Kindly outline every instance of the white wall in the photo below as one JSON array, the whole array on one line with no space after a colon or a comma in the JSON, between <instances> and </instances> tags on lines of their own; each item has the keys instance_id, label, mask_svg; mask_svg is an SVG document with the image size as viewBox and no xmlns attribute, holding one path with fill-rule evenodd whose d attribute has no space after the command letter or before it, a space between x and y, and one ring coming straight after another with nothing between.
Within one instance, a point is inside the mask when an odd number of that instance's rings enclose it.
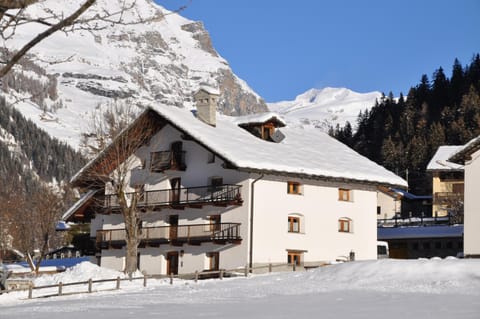
<instances>
[{"instance_id":1,"label":"white wall","mask_svg":"<svg viewBox=\"0 0 480 319\"><path fill-rule=\"evenodd\" d=\"M400 212L401 210L401 202L400 200L396 200L392 197L378 190L377 195L377 205L381 207L381 213L378 215L377 213L377 218L380 219L390 219L394 217L396 212Z\"/></svg>"},{"instance_id":2,"label":"white wall","mask_svg":"<svg viewBox=\"0 0 480 319\"><path fill-rule=\"evenodd\" d=\"M475 255L480 256L480 199L479 195L480 185L480 150L472 154L472 160L465 165L465 173L464 216L464 255Z\"/></svg>"},{"instance_id":3,"label":"white wall","mask_svg":"<svg viewBox=\"0 0 480 319\"><path fill-rule=\"evenodd\" d=\"M333 184L303 180L293 180L304 184L302 195L287 194L287 178L278 179L269 176L255 184L254 255L254 263L285 263L287 259L287 250L295 250L304 251L304 262L332 261L342 256L348 256L351 251L355 252L356 259L376 259L376 209L377 203L375 187L358 189L358 186ZM303 214L305 222L305 233L289 233L287 227L288 215L292 213ZM353 231L349 233L338 232L338 219L342 217L352 218L353 222ZM338 187L353 189L353 200L348 202L338 201Z\"/></svg>"}]
</instances>

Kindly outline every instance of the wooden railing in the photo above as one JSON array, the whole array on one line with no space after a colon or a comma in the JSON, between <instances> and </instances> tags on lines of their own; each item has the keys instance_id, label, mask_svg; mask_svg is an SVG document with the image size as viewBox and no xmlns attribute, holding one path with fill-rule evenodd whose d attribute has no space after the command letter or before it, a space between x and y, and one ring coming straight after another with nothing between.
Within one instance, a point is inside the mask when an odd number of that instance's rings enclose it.
<instances>
[{"instance_id":1,"label":"wooden railing","mask_svg":"<svg viewBox=\"0 0 480 319\"><path fill-rule=\"evenodd\" d=\"M141 277L125 278L118 277L109 279L102 279L94 280L90 279L85 281L71 282L66 283L60 282L56 284L40 286L34 286L32 282L28 288L0 290L0 294L22 291L27 291L28 294L27 299L53 297L96 292L114 290L119 290L121 287L121 282L141 281L144 288L147 287L148 279L169 279L169 283L173 285L174 279L187 280L192 280L196 283L199 279L206 279L217 278L221 280L225 277L235 277L242 276L247 277L252 273L263 273L277 271L294 271L303 270L307 271L314 268L326 266L329 264L320 264L313 266L280 263L276 264L270 263L262 266L248 267L248 266L231 269L206 270L177 275L149 275L145 274ZM37 294L34 296L33 291L44 291L44 294ZM73 287L83 286L85 288L73 288Z\"/></svg>"},{"instance_id":2,"label":"wooden railing","mask_svg":"<svg viewBox=\"0 0 480 319\"><path fill-rule=\"evenodd\" d=\"M127 200L131 200L134 196L138 196L137 208L150 208L170 206L171 207L197 207L208 204L213 205L240 205L244 202L241 197L241 185L233 185L225 184L216 186L206 186L159 190L149 191L145 191L141 193L132 192L126 194ZM120 207L117 195L105 195L103 202L104 208L112 210L116 210Z\"/></svg>"},{"instance_id":3,"label":"wooden railing","mask_svg":"<svg viewBox=\"0 0 480 319\"><path fill-rule=\"evenodd\" d=\"M230 243L235 243L241 241L240 230L240 223L222 223L218 224L199 224L171 226L147 227L142 228L140 236L141 244L146 245L157 245L175 242L176 243L196 243L207 242ZM113 230L98 230L96 240L98 248L106 248L125 245L126 234L125 229L117 229Z\"/></svg>"},{"instance_id":4,"label":"wooden railing","mask_svg":"<svg viewBox=\"0 0 480 319\"><path fill-rule=\"evenodd\" d=\"M434 204L446 204L458 201L463 201L464 197L464 193L443 192L442 192L436 192L434 195Z\"/></svg>"}]
</instances>

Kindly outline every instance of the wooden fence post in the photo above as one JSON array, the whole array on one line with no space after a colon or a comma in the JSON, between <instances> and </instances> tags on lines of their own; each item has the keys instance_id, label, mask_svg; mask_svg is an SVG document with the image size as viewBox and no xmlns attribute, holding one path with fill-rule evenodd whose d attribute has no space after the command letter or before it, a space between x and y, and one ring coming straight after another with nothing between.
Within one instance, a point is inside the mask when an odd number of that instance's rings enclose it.
<instances>
[{"instance_id":1,"label":"wooden fence post","mask_svg":"<svg viewBox=\"0 0 480 319\"><path fill-rule=\"evenodd\" d=\"M173 273L174 272L170 273L170 284L173 285Z\"/></svg>"},{"instance_id":2,"label":"wooden fence post","mask_svg":"<svg viewBox=\"0 0 480 319\"><path fill-rule=\"evenodd\" d=\"M31 283L29 286L28 297L28 299L32 299L33 291L33 287Z\"/></svg>"},{"instance_id":3,"label":"wooden fence post","mask_svg":"<svg viewBox=\"0 0 480 319\"><path fill-rule=\"evenodd\" d=\"M221 269L219 275L220 280L223 280L224 271L225 270Z\"/></svg>"},{"instance_id":4,"label":"wooden fence post","mask_svg":"<svg viewBox=\"0 0 480 319\"><path fill-rule=\"evenodd\" d=\"M91 277L88 281L88 293L92 293L92 280Z\"/></svg>"},{"instance_id":5,"label":"wooden fence post","mask_svg":"<svg viewBox=\"0 0 480 319\"><path fill-rule=\"evenodd\" d=\"M296 264L294 260L293 265L293 270L295 273L296 269Z\"/></svg>"},{"instance_id":6,"label":"wooden fence post","mask_svg":"<svg viewBox=\"0 0 480 319\"><path fill-rule=\"evenodd\" d=\"M148 286L147 285L147 274L144 274L143 288L144 287Z\"/></svg>"},{"instance_id":7,"label":"wooden fence post","mask_svg":"<svg viewBox=\"0 0 480 319\"><path fill-rule=\"evenodd\" d=\"M194 280L196 284L198 280L198 271L195 271L195 279Z\"/></svg>"},{"instance_id":8,"label":"wooden fence post","mask_svg":"<svg viewBox=\"0 0 480 319\"><path fill-rule=\"evenodd\" d=\"M120 277L117 277L116 284L116 288L117 290L120 289Z\"/></svg>"},{"instance_id":9,"label":"wooden fence post","mask_svg":"<svg viewBox=\"0 0 480 319\"><path fill-rule=\"evenodd\" d=\"M269 267L268 270L269 268L269 273L273 272L272 271L272 265L273 264L269 263Z\"/></svg>"},{"instance_id":10,"label":"wooden fence post","mask_svg":"<svg viewBox=\"0 0 480 319\"><path fill-rule=\"evenodd\" d=\"M62 294L62 290L63 286L62 282L59 282L58 287L58 296L61 296Z\"/></svg>"},{"instance_id":11,"label":"wooden fence post","mask_svg":"<svg viewBox=\"0 0 480 319\"><path fill-rule=\"evenodd\" d=\"M248 277L248 265L245 265L245 277Z\"/></svg>"}]
</instances>

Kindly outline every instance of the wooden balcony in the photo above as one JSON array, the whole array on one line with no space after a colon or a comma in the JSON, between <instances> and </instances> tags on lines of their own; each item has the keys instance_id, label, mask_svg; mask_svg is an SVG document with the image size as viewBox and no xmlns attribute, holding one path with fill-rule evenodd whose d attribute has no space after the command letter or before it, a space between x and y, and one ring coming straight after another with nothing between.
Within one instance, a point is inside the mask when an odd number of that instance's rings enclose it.
<instances>
[{"instance_id":1,"label":"wooden balcony","mask_svg":"<svg viewBox=\"0 0 480 319\"><path fill-rule=\"evenodd\" d=\"M185 157L186 151L158 151L160 152L155 152L151 154L151 172L163 172L166 170L177 170L184 171L186 170Z\"/></svg>"},{"instance_id":2,"label":"wooden balcony","mask_svg":"<svg viewBox=\"0 0 480 319\"><path fill-rule=\"evenodd\" d=\"M217 224L200 224L172 226L146 227L142 228L140 236L141 240L140 247L157 247L163 244L168 244L181 246L183 244L198 245L205 242L211 242L222 245L229 244L240 244L242 240L240 234L240 223L221 223ZM98 249L120 248L126 244L125 238L126 234L124 229L118 229L114 230L101 230L97 231L96 242Z\"/></svg>"},{"instance_id":3,"label":"wooden balcony","mask_svg":"<svg viewBox=\"0 0 480 319\"><path fill-rule=\"evenodd\" d=\"M463 202L464 198L464 193L443 192L435 192L434 197L433 204L438 205L448 205L454 203Z\"/></svg>"},{"instance_id":4,"label":"wooden balcony","mask_svg":"<svg viewBox=\"0 0 480 319\"><path fill-rule=\"evenodd\" d=\"M225 206L236 205L242 205L243 201L241 197L241 185L231 185L225 184L225 185L182 188L158 190L154 191L145 191L141 193L130 193L126 194L127 200L131 200L133 196L138 196L137 208L144 211L165 208L183 209L186 207L201 208L205 205ZM120 207L117 195L106 195L103 201L101 201L106 212L119 212Z\"/></svg>"}]
</instances>

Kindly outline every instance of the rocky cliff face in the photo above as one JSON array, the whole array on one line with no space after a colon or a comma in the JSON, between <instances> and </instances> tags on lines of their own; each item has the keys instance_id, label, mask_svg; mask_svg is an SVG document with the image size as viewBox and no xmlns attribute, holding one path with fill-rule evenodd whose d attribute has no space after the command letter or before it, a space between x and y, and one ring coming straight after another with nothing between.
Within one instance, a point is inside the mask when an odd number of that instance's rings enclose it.
<instances>
[{"instance_id":1,"label":"rocky cliff face","mask_svg":"<svg viewBox=\"0 0 480 319\"><path fill-rule=\"evenodd\" d=\"M126 23L94 31L78 30L72 33L57 33L35 47L29 57L4 80L3 91L7 97L7 102L16 102L15 107L51 135L78 147L81 134L87 130L91 116L98 108L115 100L126 100L141 107L161 103L189 108L193 108L192 95L201 85L217 87L221 94L219 111L232 116L268 110L265 102L243 81L234 74L227 62L215 51L208 33L201 22L195 22L171 13L149 0L136 0L135 12L150 19L143 23L132 23L136 17L127 15ZM48 14L51 10L68 14L77 6L77 2L47 0L30 7L27 13L32 17ZM15 35L7 44L8 49L19 47L39 31L41 25L27 24L17 29ZM119 0L100 0L86 14L91 16L104 10L111 10L123 2ZM18 83L16 79L22 77L37 83L35 87ZM45 87L49 88L49 94L43 94L40 100L36 96L45 91Z\"/></svg>"}]
</instances>

